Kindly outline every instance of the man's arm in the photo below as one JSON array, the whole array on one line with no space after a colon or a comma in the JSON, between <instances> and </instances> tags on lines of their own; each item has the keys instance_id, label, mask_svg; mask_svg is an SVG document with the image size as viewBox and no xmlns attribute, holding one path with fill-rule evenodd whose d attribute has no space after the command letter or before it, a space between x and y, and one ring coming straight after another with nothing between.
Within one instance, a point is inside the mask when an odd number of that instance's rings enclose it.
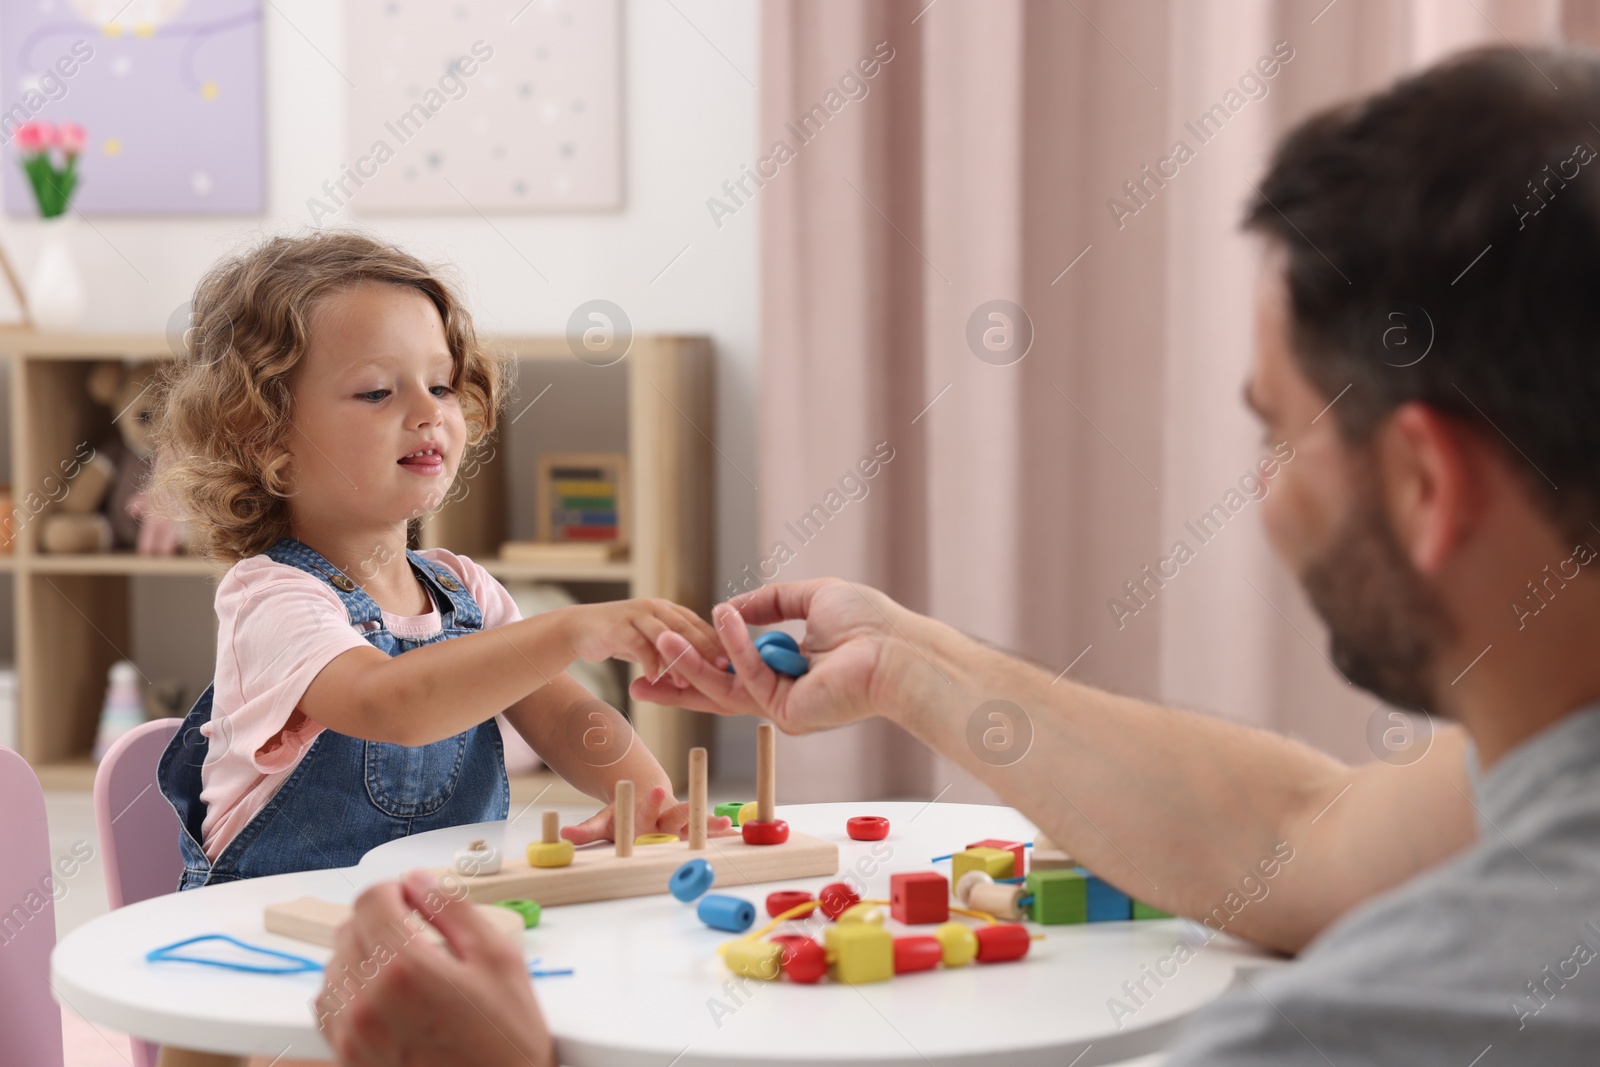
<instances>
[{"instance_id":1,"label":"man's arm","mask_svg":"<svg viewBox=\"0 0 1600 1067\"><path fill-rule=\"evenodd\" d=\"M676 635L663 635L657 646L694 689L636 680L633 695L717 712L763 714L789 733L804 733L881 714L975 774L1089 868L1140 900L1203 921L1221 909L1227 931L1288 952L1297 951L1343 912L1471 844L1476 834L1463 760L1465 737L1458 729L1440 731L1426 757L1405 768L1376 763L1355 769L1288 738L1212 717L1115 695L1052 676L895 603L879 591L834 578L770 585L717 610L718 633L738 675L717 671ZM982 704L1005 700L1024 710L1034 738L1024 757L1005 767L980 757L981 742L969 744L969 724ZM794 681L774 674L759 658L744 624L769 625L804 619L809 672Z\"/></svg>"},{"instance_id":2,"label":"man's arm","mask_svg":"<svg viewBox=\"0 0 1600 1067\"><path fill-rule=\"evenodd\" d=\"M1051 676L936 623L919 620L907 638L926 640L929 657L951 680L947 686L919 656L899 657L904 671L922 676L921 684L887 685L907 697L882 704L886 715L981 779L1087 867L1141 900L1281 950L1296 952L1347 909L1407 879L1472 843L1476 834L1465 767L1465 734L1456 727L1439 731L1425 756L1406 767L1377 762L1353 768L1294 740L1217 718L1112 694ZM994 699L1011 701L1027 714L1034 738L1026 756L1011 766L995 766L968 742L968 723L975 709Z\"/></svg>"}]
</instances>

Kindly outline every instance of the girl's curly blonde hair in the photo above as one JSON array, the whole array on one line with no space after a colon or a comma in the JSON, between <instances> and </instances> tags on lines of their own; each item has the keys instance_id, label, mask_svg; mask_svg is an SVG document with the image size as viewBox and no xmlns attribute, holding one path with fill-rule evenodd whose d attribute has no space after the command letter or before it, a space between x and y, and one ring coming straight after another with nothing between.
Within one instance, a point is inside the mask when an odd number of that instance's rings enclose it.
<instances>
[{"instance_id":1,"label":"girl's curly blonde hair","mask_svg":"<svg viewBox=\"0 0 1600 1067\"><path fill-rule=\"evenodd\" d=\"M191 525L189 544L201 556L233 562L262 552L289 533L289 455L286 442L291 423L291 376L309 345L308 323L321 300L364 281L412 287L430 298L439 312L454 365L452 381L466 419L469 445L479 445L493 432L510 378L509 361L479 345L466 305L439 273L402 249L354 230L332 230L299 237L276 236L212 266L195 288L184 355L163 369L155 416L158 457L153 496Z\"/></svg>"}]
</instances>

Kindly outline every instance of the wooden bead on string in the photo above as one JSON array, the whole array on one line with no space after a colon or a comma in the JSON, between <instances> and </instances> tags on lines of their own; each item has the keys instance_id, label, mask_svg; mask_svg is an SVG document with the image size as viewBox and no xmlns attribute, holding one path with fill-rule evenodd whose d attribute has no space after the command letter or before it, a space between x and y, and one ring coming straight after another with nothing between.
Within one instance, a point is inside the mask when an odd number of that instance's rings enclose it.
<instances>
[{"instance_id":1,"label":"wooden bead on string","mask_svg":"<svg viewBox=\"0 0 1600 1067\"><path fill-rule=\"evenodd\" d=\"M987 913L1001 919L1016 920L1024 916L1019 902L1026 893L1025 886L1018 884L998 884L992 883L975 885L970 891L968 905L972 909Z\"/></svg>"}]
</instances>

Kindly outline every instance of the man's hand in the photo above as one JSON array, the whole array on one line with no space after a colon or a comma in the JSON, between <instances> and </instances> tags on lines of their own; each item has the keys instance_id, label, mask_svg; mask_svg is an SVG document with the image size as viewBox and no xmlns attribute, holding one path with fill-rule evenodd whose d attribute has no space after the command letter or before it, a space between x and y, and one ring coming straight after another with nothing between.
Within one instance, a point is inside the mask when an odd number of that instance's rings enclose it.
<instances>
[{"instance_id":1,"label":"man's hand","mask_svg":"<svg viewBox=\"0 0 1600 1067\"><path fill-rule=\"evenodd\" d=\"M726 714L756 714L773 720L786 733L801 734L854 722L884 711L877 694L895 688L894 680L917 655L903 629L925 622L877 590L839 579L821 579L772 585L713 609L713 619L723 647L738 674L727 674L675 632L660 633L656 643L672 674L689 682L684 690L668 679L635 679L630 690L634 698ZM788 620L805 620L807 628L801 650L811 663L806 674L794 679L775 673L760 659L745 625L769 625Z\"/></svg>"},{"instance_id":2,"label":"man's hand","mask_svg":"<svg viewBox=\"0 0 1600 1067\"><path fill-rule=\"evenodd\" d=\"M317 1021L340 1064L353 1067L451 1067L462 1064L552 1067L556 1063L552 1041L536 1003L522 954L477 914L463 896L452 897L427 871L408 874L404 883L389 882L371 887L357 899L352 917L337 931L334 956L325 968L325 987L316 1000ZM445 937L441 947L406 919L416 909Z\"/></svg>"}]
</instances>

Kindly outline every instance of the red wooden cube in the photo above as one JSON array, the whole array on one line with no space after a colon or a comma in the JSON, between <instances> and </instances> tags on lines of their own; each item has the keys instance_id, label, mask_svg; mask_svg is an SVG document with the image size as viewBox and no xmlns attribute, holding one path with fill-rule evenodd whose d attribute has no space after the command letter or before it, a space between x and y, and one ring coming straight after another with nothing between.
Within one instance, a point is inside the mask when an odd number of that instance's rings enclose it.
<instances>
[{"instance_id":1,"label":"red wooden cube","mask_svg":"<svg viewBox=\"0 0 1600 1067\"><path fill-rule=\"evenodd\" d=\"M949 899L950 891L948 879L939 872L892 873L890 881L890 896L891 914L895 920L908 925L947 922L949 917Z\"/></svg>"},{"instance_id":2,"label":"red wooden cube","mask_svg":"<svg viewBox=\"0 0 1600 1067\"><path fill-rule=\"evenodd\" d=\"M982 847L991 848L1004 851L1009 851L1014 855L1012 877L1023 877L1027 872L1025 856L1026 848L1025 843L995 839L986 839L966 846L968 849Z\"/></svg>"}]
</instances>

